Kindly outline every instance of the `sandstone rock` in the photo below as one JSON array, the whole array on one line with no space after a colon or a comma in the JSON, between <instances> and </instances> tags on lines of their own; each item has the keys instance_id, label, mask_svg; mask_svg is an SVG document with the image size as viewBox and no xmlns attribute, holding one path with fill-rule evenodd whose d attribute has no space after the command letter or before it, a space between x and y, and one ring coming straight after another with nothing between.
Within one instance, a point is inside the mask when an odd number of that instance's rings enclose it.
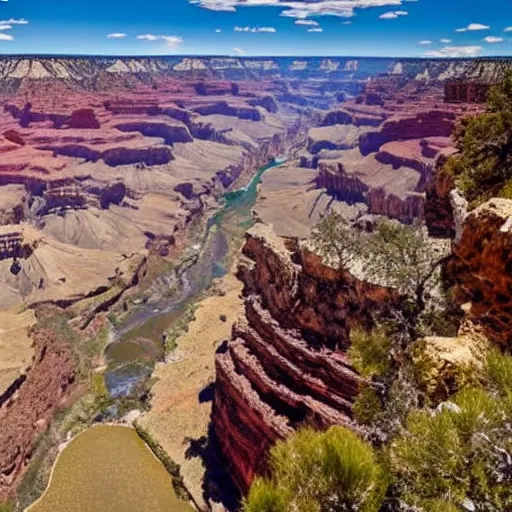
<instances>
[{"instance_id":1,"label":"sandstone rock","mask_svg":"<svg viewBox=\"0 0 512 512\"><path fill-rule=\"evenodd\" d=\"M447 267L448 274L455 284L456 295L461 303L471 302L470 315L476 323L482 325L486 334L490 339L510 348L512 344L512 236L511 232L512 218L512 201L506 199L494 198L471 212L464 221L459 243L454 244L453 251L454 257Z\"/></svg>"},{"instance_id":2,"label":"sandstone rock","mask_svg":"<svg viewBox=\"0 0 512 512\"><path fill-rule=\"evenodd\" d=\"M240 267L239 276L244 283L245 321L234 326L231 340L220 347L216 356L216 388L212 416L213 425L222 450L228 461L238 487L245 492L255 475L266 471L268 450L274 442L287 436L303 423L326 429L336 423L358 430L352 419L351 405L364 379L355 371L346 355L350 326L358 322L370 322L368 312L379 308L394 297L388 290L359 281L347 274L326 266L319 257L292 239L284 240L274 235L272 230L258 223L248 234L243 253L253 261Z\"/></svg>"}]
</instances>

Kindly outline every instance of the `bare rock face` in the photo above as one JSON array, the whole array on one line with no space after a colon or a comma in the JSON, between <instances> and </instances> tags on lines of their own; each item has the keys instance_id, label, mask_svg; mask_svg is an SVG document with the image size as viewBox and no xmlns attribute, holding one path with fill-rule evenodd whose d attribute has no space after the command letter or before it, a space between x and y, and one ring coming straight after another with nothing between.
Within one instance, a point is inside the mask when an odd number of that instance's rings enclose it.
<instances>
[{"instance_id":1,"label":"bare rock face","mask_svg":"<svg viewBox=\"0 0 512 512\"><path fill-rule=\"evenodd\" d=\"M69 128L88 129L100 129L100 125L93 108L82 108L84 109L79 109L72 112L70 121L69 122Z\"/></svg>"},{"instance_id":2,"label":"bare rock face","mask_svg":"<svg viewBox=\"0 0 512 512\"><path fill-rule=\"evenodd\" d=\"M471 314L475 322L481 324L489 338L509 348L512 347L512 270L512 201L504 199L494 198L471 212L464 221L460 240L453 248L454 257L448 266L448 274L454 282L456 294L461 303L471 302Z\"/></svg>"},{"instance_id":3,"label":"bare rock face","mask_svg":"<svg viewBox=\"0 0 512 512\"><path fill-rule=\"evenodd\" d=\"M231 340L221 346L216 356L216 389L212 417L213 424L222 451L229 463L232 475L241 491L246 491L257 473L265 473L267 465L266 455L274 442L287 436L300 426L306 424L323 429L335 424L357 429L352 417L352 404L364 379L356 372L346 354L350 326L357 322L369 323L368 311L377 309L393 298L390 291L358 280L348 274L325 266L320 258L292 239L284 240L273 234L272 229L258 223L247 235L244 253L251 261L240 267L239 276L244 283L245 320L234 327Z\"/></svg>"},{"instance_id":4,"label":"bare rock face","mask_svg":"<svg viewBox=\"0 0 512 512\"><path fill-rule=\"evenodd\" d=\"M453 111L439 110L432 110L425 112L421 112L414 116L403 118L392 118L385 122L378 132L371 132L361 136L360 145L361 154L365 155L379 150L381 146L387 142L395 140L418 139L437 136L446 137L450 136L456 119L456 115Z\"/></svg>"},{"instance_id":5,"label":"bare rock face","mask_svg":"<svg viewBox=\"0 0 512 512\"><path fill-rule=\"evenodd\" d=\"M37 437L45 430L58 403L64 396L75 380L76 374L76 364L69 344L57 339L47 331L39 331L34 334L35 354L31 370L15 396L0 406L0 421L2 425L0 432L0 499L5 498L13 488L13 484L20 478L25 470Z\"/></svg>"}]
</instances>

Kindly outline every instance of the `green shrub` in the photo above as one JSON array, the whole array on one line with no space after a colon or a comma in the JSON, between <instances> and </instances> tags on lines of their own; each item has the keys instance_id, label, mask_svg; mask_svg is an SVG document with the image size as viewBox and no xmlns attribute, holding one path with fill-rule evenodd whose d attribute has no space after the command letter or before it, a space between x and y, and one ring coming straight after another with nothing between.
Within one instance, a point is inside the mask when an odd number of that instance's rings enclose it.
<instances>
[{"instance_id":1,"label":"green shrub","mask_svg":"<svg viewBox=\"0 0 512 512\"><path fill-rule=\"evenodd\" d=\"M510 435L509 418L502 397L480 387L464 389L454 397L451 408L433 413L428 411L415 411L409 416L406 428L392 445L390 458L393 476L399 493L406 503L427 510L445 510L436 504L438 500L449 503L452 507L460 507L464 501L471 501L478 511L509 512L512 508L512 480L510 458L512 451L512 439Z\"/></svg>"},{"instance_id":2,"label":"green shrub","mask_svg":"<svg viewBox=\"0 0 512 512\"><path fill-rule=\"evenodd\" d=\"M363 376L368 377L374 376L381 377L385 375L389 372L391 365L390 349L391 347L391 339L384 327L379 327L369 332L358 328L352 330L350 334L351 345L348 351L348 354L355 367Z\"/></svg>"},{"instance_id":3,"label":"green shrub","mask_svg":"<svg viewBox=\"0 0 512 512\"><path fill-rule=\"evenodd\" d=\"M244 505L244 512L269 511L275 512L296 510L298 512L339 512L346 511L377 512L382 504L387 485L384 471L378 462L371 446L357 437L353 432L341 427L333 427L325 432L317 432L311 429L302 429L285 441L278 442L270 452L270 468L272 476L270 480L257 479L254 484Z\"/></svg>"},{"instance_id":4,"label":"green shrub","mask_svg":"<svg viewBox=\"0 0 512 512\"><path fill-rule=\"evenodd\" d=\"M399 486L407 503L416 506L422 506L426 501L440 499L453 503L460 503L464 498L469 487L469 480L463 477L465 464L460 439L451 413L443 412L433 416L425 411L415 411L409 416L405 433L393 443L391 454L392 463Z\"/></svg>"},{"instance_id":5,"label":"green shrub","mask_svg":"<svg viewBox=\"0 0 512 512\"><path fill-rule=\"evenodd\" d=\"M279 489L272 483L267 480L261 478L257 478L252 485L244 508L245 512L288 512L291 499L285 489Z\"/></svg>"},{"instance_id":6,"label":"green shrub","mask_svg":"<svg viewBox=\"0 0 512 512\"><path fill-rule=\"evenodd\" d=\"M493 349L487 355L485 367L485 378L487 385L504 397L512 398L512 356L502 353L497 349Z\"/></svg>"},{"instance_id":7,"label":"green shrub","mask_svg":"<svg viewBox=\"0 0 512 512\"><path fill-rule=\"evenodd\" d=\"M369 425L373 423L382 411L383 409L381 401L375 390L369 387L364 387L356 398L356 399L353 405L353 414L357 422L363 425Z\"/></svg>"}]
</instances>

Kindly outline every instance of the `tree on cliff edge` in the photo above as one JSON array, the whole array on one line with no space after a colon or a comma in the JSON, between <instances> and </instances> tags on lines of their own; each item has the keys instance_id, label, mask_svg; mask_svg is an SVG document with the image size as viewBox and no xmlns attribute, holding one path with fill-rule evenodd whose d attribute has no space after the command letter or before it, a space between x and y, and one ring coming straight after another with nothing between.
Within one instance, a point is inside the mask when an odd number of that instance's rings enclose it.
<instances>
[{"instance_id":1,"label":"tree on cliff edge","mask_svg":"<svg viewBox=\"0 0 512 512\"><path fill-rule=\"evenodd\" d=\"M512 199L512 71L509 71L500 85L491 88L488 99L488 111L480 115L463 119L456 128L455 132L456 146L459 152L448 160L444 167L444 171L454 176L457 184L471 203L477 204L498 195Z\"/></svg>"},{"instance_id":2,"label":"tree on cliff edge","mask_svg":"<svg viewBox=\"0 0 512 512\"><path fill-rule=\"evenodd\" d=\"M440 268L449 253L449 246L443 247L433 242L421 226L407 226L394 221L383 220L379 222L372 233L361 233L350 225L347 220L337 213L332 213L321 220L313 231L312 240L314 246L326 261L340 269L355 272L357 277L395 289L403 299L400 310L396 309L390 312L407 330L413 338L417 337L416 330L423 314L431 307L435 308L442 297L440 290Z\"/></svg>"}]
</instances>

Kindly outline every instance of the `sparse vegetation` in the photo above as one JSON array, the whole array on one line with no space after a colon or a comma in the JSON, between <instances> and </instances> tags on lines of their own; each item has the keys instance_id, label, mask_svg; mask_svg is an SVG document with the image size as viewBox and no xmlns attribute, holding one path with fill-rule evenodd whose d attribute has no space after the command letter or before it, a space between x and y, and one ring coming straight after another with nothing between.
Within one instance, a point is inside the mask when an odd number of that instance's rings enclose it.
<instances>
[{"instance_id":1,"label":"sparse vegetation","mask_svg":"<svg viewBox=\"0 0 512 512\"><path fill-rule=\"evenodd\" d=\"M512 71L509 71L501 84L492 88L489 95L487 112L480 115L463 119L459 124L455 132L456 144L459 152L448 160L444 167L444 171L454 177L457 185L472 204L476 205L494 196L512 198Z\"/></svg>"},{"instance_id":2,"label":"sparse vegetation","mask_svg":"<svg viewBox=\"0 0 512 512\"><path fill-rule=\"evenodd\" d=\"M348 511L377 512L382 504L387 485L386 475L371 446L359 438L352 432L341 427L333 427L326 432L316 432L310 429L300 430L286 441L278 442L270 452L271 479L258 478L253 485L244 506L245 512L282 512L294 510L302 512L325 512Z\"/></svg>"},{"instance_id":3,"label":"sparse vegetation","mask_svg":"<svg viewBox=\"0 0 512 512\"><path fill-rule=\"evenodd\" d=\"M190 495L187 490L180 472L180 466L171 459L165 451L137 421L134 425L136 431L139 436L147 445L151 450L155 456L163 465L171 476L174 490L178 498L187 501L191 499Z\"/></svg>"}]
</instances>

